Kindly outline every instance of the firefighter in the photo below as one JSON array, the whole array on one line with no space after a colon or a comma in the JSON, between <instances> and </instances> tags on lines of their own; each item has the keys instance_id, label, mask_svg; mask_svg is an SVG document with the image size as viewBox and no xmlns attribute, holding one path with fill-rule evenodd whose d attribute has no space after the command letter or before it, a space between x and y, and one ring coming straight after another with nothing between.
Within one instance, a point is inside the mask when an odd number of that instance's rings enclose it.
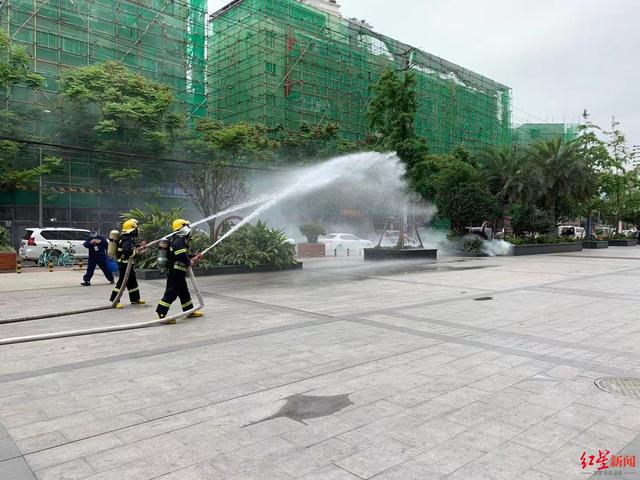
<instances>
[{"instance_id":1,"label":"firefighter","mask_svg":"<svg viewBox=\"0 0 640 480\"><path fill-rule=\"evenodd\" d=\"M134 266L132 266L126 286L122 285L129 261L135 261L131 258L136 252L136 242L138 234L138 220L131 219L124 222L122 226L122 231L117 244L116 260L118 265L119 274L119 278L111 294L110 302L114 300L122 288L127 288L131 304L138 305L144 305L146 302L140 298L140 294L135 272ZM115 308L123 308L123 303L118 303Z\"/></svg>"},{"instance_id":2,"label":"firefighter","mask_svg":"<svg viewBox=\"0 0 640 480\"><path fill-rule=\"evenodd\" d=\"M82 286L91 286L90 282L95 270L96 266L99 266L107 279L111 284L115 283L112 271L109 267L107 253L108 242L106 238L98 233L96 229L90 229L90 235L85 241L83 245L88 251L88 261L87 270L83 278Z\"/></svg>"},{"instance_id":3,"label":"firefighter","mask_svg":"<svg viewBox=\"0 0 640 480\"><path fill-rule=\"evenodd\" d=\"M187 311L193 308L193 304L187 284L187 270L189 266L194 265L201 258L197 256L192 259L188 256L188 248L191 235L191 230L190 223L183 219L175 219L172 224L173 234L169 242L169 246L167 267L168 267L166 288L164 294L157 307L156 311L160 319L165 318L172 303L179 297L183 311ZM187 316L192 318L204 316L201 311L196 311ZM174 320L167 323L176 323Z\"/></svg>"}]
</instances>

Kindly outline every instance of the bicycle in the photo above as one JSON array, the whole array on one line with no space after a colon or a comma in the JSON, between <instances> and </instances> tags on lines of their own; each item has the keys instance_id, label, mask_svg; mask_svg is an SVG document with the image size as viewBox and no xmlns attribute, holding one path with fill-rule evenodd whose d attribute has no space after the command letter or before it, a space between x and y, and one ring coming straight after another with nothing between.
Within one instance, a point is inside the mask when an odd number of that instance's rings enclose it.
<instances>
[{"instance_id":1,"label":"bicycle","mask_svg":"<svg viewBox=\"0 0 640 480\"><path fill-rule=\"evenodd\" d=\"M47 267L51 261L54 265L58 264L59 257L59 253L54 249L52 242L47 242L49 246L44 246L43 251L40 255L38 259L37 266L40 267Z\"/></svg>"},{"instance_id":2,"label":"bicycle","mask_svg":"<svg viewBox=\"0 0 640 480\"><path fill-rule=\"evenodd\" d=\"M63 251L59 256L57 264L60 266L69 268L74 265L76 260L73 254L75 250L71 242L67 241L68 245L67 247L62 247Z\"/></svg>"}]
</instances>

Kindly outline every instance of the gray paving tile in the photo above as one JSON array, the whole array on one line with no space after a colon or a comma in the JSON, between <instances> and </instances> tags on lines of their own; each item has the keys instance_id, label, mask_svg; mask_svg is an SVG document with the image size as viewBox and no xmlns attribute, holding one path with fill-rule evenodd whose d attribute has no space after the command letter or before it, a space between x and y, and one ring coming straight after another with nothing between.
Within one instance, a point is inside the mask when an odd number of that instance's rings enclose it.
<instances>
[{"instance_id":1,"label":"gray paving tile","mask_svg":"<svg viewBox=\"0 0 640 480\"><path fill-rule=\"evenodd\" d=\"M0 478L4 479L19 480L35 480L36 478L32 471L27 464L22 458L15 458L13 459L7 460L0 462Z\"/></svg>"}]
</instances>

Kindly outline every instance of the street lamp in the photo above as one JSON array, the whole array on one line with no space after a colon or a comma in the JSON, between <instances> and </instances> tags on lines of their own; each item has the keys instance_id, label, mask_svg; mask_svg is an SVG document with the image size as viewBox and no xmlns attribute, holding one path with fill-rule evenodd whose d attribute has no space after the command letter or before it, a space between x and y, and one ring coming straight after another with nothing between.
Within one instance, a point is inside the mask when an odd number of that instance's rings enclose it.
<instances>
[{"instance_id":1,"label":"street lamp","mask_svg":"<svg viewBox=\"0 0 640 480\"><path fill-rule=\"evenodd\" d=\"M42 172L43 160L43 147L44 146L40 145L39 150L39 165L40 167L38 200L39 212L39 217L38 224L40 228L43 228L43 176ZM40 140L42 141L43 133L42 135L43 127L43 123L41 120L40 125ZM51 111L47 109L42 112L45 116L49 116L51 113Z\"/></svg>"}]
</instances>

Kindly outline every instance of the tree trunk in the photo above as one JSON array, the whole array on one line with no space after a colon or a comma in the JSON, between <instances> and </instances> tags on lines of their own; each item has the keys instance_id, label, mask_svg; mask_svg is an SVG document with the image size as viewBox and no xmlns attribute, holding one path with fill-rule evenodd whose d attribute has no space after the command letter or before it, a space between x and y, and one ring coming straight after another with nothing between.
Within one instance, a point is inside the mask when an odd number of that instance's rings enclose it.
<instances>
[{"instance_id":1,"label":"tree trunk","mask_svg":"<svg viewBox=\"0 0 640 480\"><path fill-rule=\"evenodd\" d=\"M210 238L213 243L217 240L216 237L216 220L214 219L210 219L212 220L207 221L208 227L209 225L210 234Z\"/></svg>"},{"instance_id":2,"label":"tree trunk","mask_svg":"<svg viewBox=\"0 0 640 480\"><path fill-rule=\"evenodd\" d=\"M551 217L550 234L553 236L557 236L556 219L556 201L557 200L553 199L549 206L549 212Z\"/></svg>"},{"instance_id":3,"label":"tree trunk","mask_svg":"<svg viewBox=\"0 0 640 480\"><path fill-rule=\"evenodd\" d=\"M512 223L511 222L511 217L509 213L510 204L506 202L502 204L502 210L503 216L502 221L503 223L504 237L509 237L513 235Z\"/></svg>"}]
</instances>

